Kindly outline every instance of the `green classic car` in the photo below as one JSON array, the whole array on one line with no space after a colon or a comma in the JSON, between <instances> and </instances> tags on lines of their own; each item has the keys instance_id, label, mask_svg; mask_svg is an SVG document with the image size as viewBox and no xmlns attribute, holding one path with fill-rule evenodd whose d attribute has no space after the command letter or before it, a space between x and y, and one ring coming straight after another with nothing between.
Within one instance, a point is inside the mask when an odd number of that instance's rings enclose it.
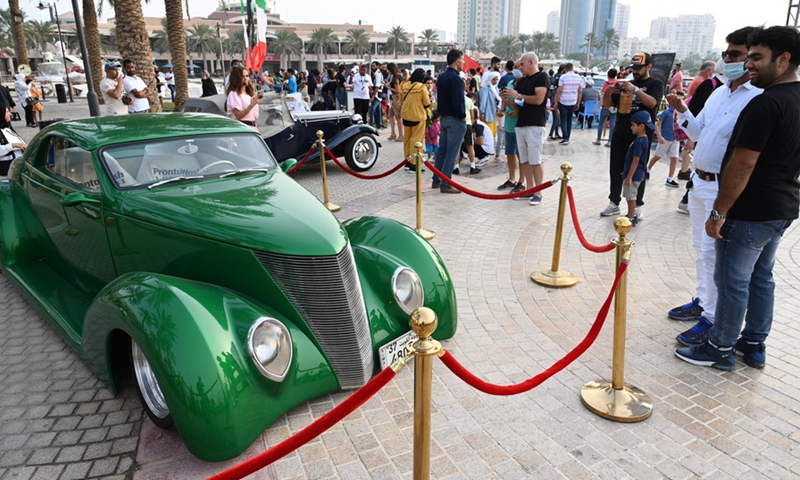
<instances>
[{"instance_id":1,"label":"green classic car","mask_svg":"<svg viewBox=\"0 0 800 480\"><path fill-rule=\"evenodd\" d=\"M341 223L314 197L284 172L296 162L285 161L282 170L257 132L236 121L208 114L146 114L59 122L40 132L0 185L0 259L4 271L114 392L131 375L148 416L161 428L176 428L190 451L202 460L217 461L238 456L279 416L296 405L329 392L358 388L399 355L410 338L408 314L424 304L439 314L438 339L453 337L457 326L456 298L448 271L433 248L408 227L383 217L365 216Z\"/></svg>"}]
</instances>

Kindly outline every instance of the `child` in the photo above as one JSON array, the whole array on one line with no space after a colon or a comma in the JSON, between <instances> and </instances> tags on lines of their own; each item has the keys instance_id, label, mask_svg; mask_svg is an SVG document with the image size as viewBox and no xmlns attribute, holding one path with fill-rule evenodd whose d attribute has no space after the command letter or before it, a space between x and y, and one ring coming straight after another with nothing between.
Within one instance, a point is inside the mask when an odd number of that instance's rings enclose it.
<instances>
[{"instance_id":1,"label":"child","mask_svg":"<svg viewBox=\"0 0 800 480\"><path fill-rule=\"evenodd\" d=\"M425 151L427 154L428 161L431 161L438 151L440 127L438 112L434 110L432 113L430 124L425 131Z\"/></svg>"},{"instance_id":2,"label":"child","mask_svg":"<svg viewBox=\"0 0 800 480\"><path fill-rule=\"evenodd\" d=\"M658 140L658 145L655 152L648 165L647 171L649 172L656 163L662 158L666 156L670 159L669 174L664 185L675 188L680 186L674 178L677 162L679 158L680 142L677 141L674 130L674 109L669 107L658 115L655 126L655 130Z\"/></svg>"},{"instance_id":3,"label":"child","mask_svg":"<svg viewBox=\"0 0 800 480\"><path fill-rule=\"evenodd\" d=\"M640 110L633 114L631 118L631 129L635 137L627 152L625 165L622 175L624 179L622 193L627 202L628 208L627 215L634 227L636 226L637 220L635 213L637 192L639 185L645 178L648 157L649 155L649 142L646 132L646 128L655 129L648 111Z\"/></svg>"}]
</instances>

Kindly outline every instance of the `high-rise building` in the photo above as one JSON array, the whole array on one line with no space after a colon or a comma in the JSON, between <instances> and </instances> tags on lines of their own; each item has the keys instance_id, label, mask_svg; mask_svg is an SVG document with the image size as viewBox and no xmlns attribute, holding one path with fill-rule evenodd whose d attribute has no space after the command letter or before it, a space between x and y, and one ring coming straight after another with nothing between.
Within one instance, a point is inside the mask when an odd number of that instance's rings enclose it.
<instances>
[{"instance_id":1,"label":"high-rise building","mask_svg":"<svg viewBox=\"0 0 800 480\"><path fill-rule=\"evenodd\" d=\"M547 16L547 27L546 32L551 33L557 37L559 36L559 11L550 11Z\"/></svg>"},{"instance_id":2,"label":"high-rise building","mask_svg":"<svg viewBox=\"0 0 800 480\"><path fill-rule=\"evenodd\" d=\"M592 15L594 0L561 0L559 35L562 54L567 54L585 51L586 35L592 31Z\"/></svg>"},{"instance_id":3,"label":"high-rise building","mask_svg":"<svg viewBox=\"0 0 800 480\"><path fill-rule=\"evenodd\" d=\"M630 5L618 3L617 8L615 19L614 27L617 31L617 35L622 39L628 38L629 27L630 19Z\"/></svg>"},{"instance_id":4,"label":"high-rise building","mask_svg":"<svg viewBox=\"0 0 800 480\"><path fill-rule=\"evenodd\" d=\"M651 21L650 38L668 39L670 45L679 57L683 57L695 53L703 55L713 47L713 39L715 31L715 17L709 14L704 15L681 15L677 17L660 17Z\"/></svg>"},{"instance_id":5,"label":"high-rise building","mask_svg":"<svg viewBox=\"0 0 800 480\"><path fill-rule=\"evenodd\" d=\"M617 0L595 0L594 6L592 31L595 39L602 42L605 38L605 33L607 30L614 29L616 12L617 10Z\"/></svg>"},{"instance_id":6,"label":"high-rise building","mask_svg":"<svg viewBox=\"0 0 800 480\"><path fill-rule=\"evenodd\" d=\"M457 40L462 48L468 48L474 46L476 38L481 37L490 44L496 37L519 34L520 8L521 0L459 0L458 7Z\"/></svg>"}]
</instances>

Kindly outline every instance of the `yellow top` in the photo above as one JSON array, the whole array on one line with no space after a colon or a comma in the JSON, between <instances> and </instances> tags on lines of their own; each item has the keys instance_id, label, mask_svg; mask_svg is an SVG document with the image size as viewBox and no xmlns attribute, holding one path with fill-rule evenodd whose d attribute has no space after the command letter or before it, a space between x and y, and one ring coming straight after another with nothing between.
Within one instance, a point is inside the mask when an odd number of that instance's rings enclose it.
<instances>
[{"instance_id":1,"label":"yellow top","mask_svg":"<svg viewBox=\"0 0 800 480\"><path fill-rule=\"evenodd\" d=\"M422 122L426 120L427 116L425 110L431 104L428 90L426 86L422 83L417 82L413 83L409 81L402 84L400 89L400 93L399 97L402 104L401 111L401 118L405 120Z\"/></svg>"}]
</instances>

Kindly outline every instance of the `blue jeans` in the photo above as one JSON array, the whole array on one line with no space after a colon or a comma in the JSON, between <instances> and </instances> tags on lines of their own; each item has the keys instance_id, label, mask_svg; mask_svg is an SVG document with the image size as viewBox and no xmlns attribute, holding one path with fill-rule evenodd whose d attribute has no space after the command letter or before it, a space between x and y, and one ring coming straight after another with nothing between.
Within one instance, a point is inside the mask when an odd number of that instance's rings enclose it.
<instances>
[{"instance_id":1,"label":"blue jeans","mask_svg":"<svg viewBox=\"0 0 800 480\"><path fill-rule=\"evenodd\" d=\"M558 106L560 117L560 121L562 133L563 140L566 141L570 139L572 127L572 118L575 107L575 105L563 105L559 104Z\"/></svg>"},{"instance_id":2,"label":"blue jeans","mask_svg":"<svg viewBox=\"0 0 800 480\"><path fill-rule=\"evenodd\" d=\"M170 92L171 98L171 100L174 104L174 100L176 91L176 86L172 84L168 84L167 86Z\"/></svg>"},{"instance_id":3,"label":"blue jeans","mask_svg":"<svg viewBox=\"0 0 800 480\"><path fill-rule=\"evenodd\" d=\"M459 154L461 144L467 131L465 120L450 116L441 116L440 121L439 150L436 155L434 164L436 168L446 175L447 178L452 178L452 172L454 168L456 159ZM435 188L447 189L452 188L447 181L443 182L438 176L434 174L432 180L432 187Z\"/></svg>"},{"instance_id":4,"label":"blue jeans","mask_svg":"<svg viewBox=\"0 0 800 480\"><path fill-rule=\"evenodd\" d=\"M597 139L598 143L601 139L606 119L610 120L609 121L609 131L608 142L610 145L614 128L615 127L617 114L615 113L610 113L608 109L601 109L600 117L597 128Z\"/></svg>"},{"instance_id":5,"label":"blue jeans","mask_svg":"<svg viewBox=\"0 0 800 480\"><path fill-rule=\"evenodd\" d=\"M775 285L772 272L774 266L777 249L783 234L793 221L789 220L754 222L727 219L721 230L722 238L715 241L716 259L714 279L718 292L714 324L709 333L711 342L720 347L730 347L735 344L741 331L741 337L750 342L764 342L770 331L773 318L774 296ZM741 330L743 321L746 326Z\"/></svg>"},{"instance_id":6,"label":"blue jeans","mask_svg":"<svg viewBox=\"0 0 800 480\"><path fill-rule=\"evenodd\" d=\"M341 87L337 88L336 95L335 95L340 105L340 109L344 110L348 110L347 95L345 88Z\"/></svg>"},{"instance_id":7,"label":"blue jeans","mask_svg":"<svg viewBox=\"0 0 800 480\"><path fill-rule=\"evenodd\" d=\"M380 130L382 123L382 108L381 99L376 97L372 101L369 112L369 121L370 125L373 125L376 129Z\"/></svg>"}]
</instances>

